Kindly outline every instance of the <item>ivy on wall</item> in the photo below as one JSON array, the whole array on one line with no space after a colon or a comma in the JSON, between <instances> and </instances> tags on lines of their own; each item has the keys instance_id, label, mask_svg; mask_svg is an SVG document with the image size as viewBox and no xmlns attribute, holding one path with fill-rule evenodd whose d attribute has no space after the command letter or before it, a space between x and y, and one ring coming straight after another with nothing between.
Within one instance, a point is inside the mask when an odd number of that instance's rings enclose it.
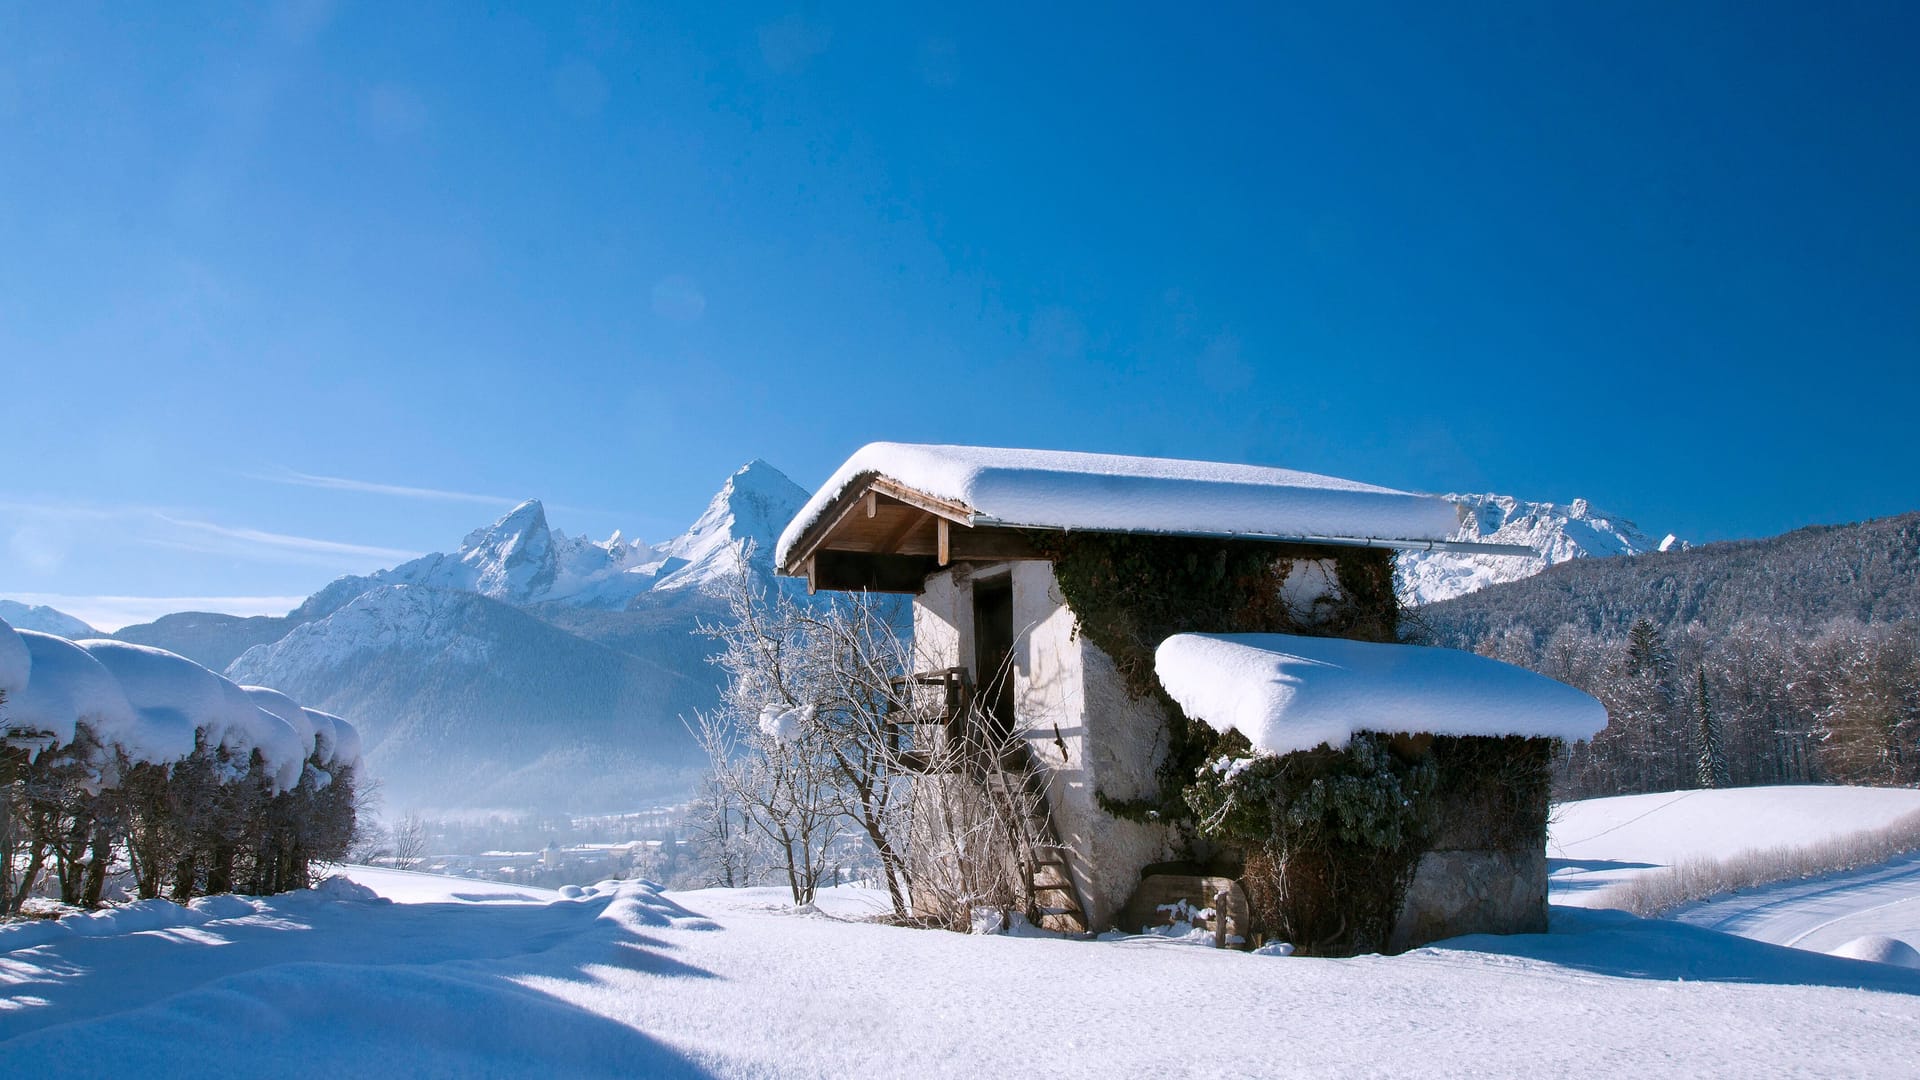
<instances>
[{"instance_id":1,"label":"ivy on wall","mask_svg":"<svg viewBox=\"0 0 1920 1080\"><path fill-rule=\"evenodd\" d=\"M1051 562L1061 593L1076 616L1076 630L1111 658L1131 696L1158 699L1167 718L1167 753L1158 770L1159 789L1152 798L1123 800L1096 793L1103 810L1126 819L1191 823L1185 792L1200 767L1215 755L1220 736L1205 724L1189 720L1161 687L1154 673L1154 649L1176 633L1284 633L1388 642L1396 640L1399 618L1391 552L1383 549L1313 547L1252 541L1134 534L1062 532L1034 534L1035 547ZM1296 561L1333 559L1338 595L1319 598L1303 610L1285 600L1284 584Z\"/></svg>"},{"instance_id":2,"label":"ivy on wall","mask_svg":"<svg viewBox=\"0 0 1920 1080\"><path fill-rule=\"evenodd\" d=\"M1543 739L1472 739L1363 733L1339 750L1323 747L1280 756L1255 755L1239 733L1222 734L1185 716L1160 685L1153 668L1155 647L1176 632L1284 633L1385 642L1397 641L1401 618L1389 550L1326 548L1218 539L1094 533L1059 533L1035 537L1077 619L1076 631L1111 657L1130 694L1159 700L1167 725L1167 746L1154 796L1120 801L1096 792L1101 807L1115 816L1175 824L1188 834L1238 846L1244 853L1243 887L1247 889L1256 929L1283 937L1308 954L1343 955L1385 948L1422 855L1433 848L1520 849L1544 843L1551 743ZM1338 589L1302 609L1287 600L1286 578L1299 561L1331 559Z\"/></svg>"}]
</instances>

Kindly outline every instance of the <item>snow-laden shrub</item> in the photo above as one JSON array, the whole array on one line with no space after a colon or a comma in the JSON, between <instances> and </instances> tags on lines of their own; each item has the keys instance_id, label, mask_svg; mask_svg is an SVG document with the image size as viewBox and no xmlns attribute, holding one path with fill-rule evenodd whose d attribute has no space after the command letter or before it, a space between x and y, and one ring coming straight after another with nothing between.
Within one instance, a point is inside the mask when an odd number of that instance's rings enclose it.
<instances>
[{"instance_id":1,"label":"snow-laden shrub","mask_svg":"<svg viewBox=\"0 0 1920 1080\"><path fill-rule=\"evenodd\" d=\"M343 856L354 829L358 735L346 721L308 711L271 689L243 688L183 656L108 639L71 642L46 634L20 632L12 635L29 662L0 713L0 915L17 914L36 888L57 893L64 905L98 907L113 879L144 901L166 894L181 902L202 894L241 890L263 894L305 887L313 863Z\"/></svg>"}]
</instances>

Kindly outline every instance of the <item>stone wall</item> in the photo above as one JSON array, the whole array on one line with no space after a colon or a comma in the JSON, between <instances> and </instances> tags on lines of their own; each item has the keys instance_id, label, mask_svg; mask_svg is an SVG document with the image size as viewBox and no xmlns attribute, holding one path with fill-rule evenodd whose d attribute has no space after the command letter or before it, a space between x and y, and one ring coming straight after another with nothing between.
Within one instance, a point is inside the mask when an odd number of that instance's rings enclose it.
<instances>
[{"instance_id":1,"label":"stone wall","mask_svg":"<svg viewBox=\"0 0 1920 1080\"><path fill-rule=\"evenodd\" d=\"M1421 859L1389 943L1389 952L1399 952L1440 939L1474 933L1535 933L1547 930L1547 874L1545 850L1523 851L1473 850L1430 850Z\"/></svg>"}]
</instances>

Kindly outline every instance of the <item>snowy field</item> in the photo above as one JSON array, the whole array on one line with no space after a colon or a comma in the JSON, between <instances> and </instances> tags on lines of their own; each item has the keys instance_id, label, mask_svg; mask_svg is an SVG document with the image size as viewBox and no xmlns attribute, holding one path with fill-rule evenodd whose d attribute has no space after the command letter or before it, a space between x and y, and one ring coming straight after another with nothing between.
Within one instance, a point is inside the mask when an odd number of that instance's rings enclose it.
<instances>
[{"instance_id":1,"label":"snowy field","mask_svg":"<svg viewBox=\"0 0 1920 1080\"><path fill-rule=\"evenodd\" d=\"M1910 1076L1920 1055L1920 970L1826 956L1676 922L1561 906L1547 935L1465 938L1395 957L1328 960L1255 956L1146 937L1087 942L1035 937L971 937L858 922L880 905L872 893L836 890L816 914L792 914L778 889L662 893L635 882L561 892L351 867L346 882L269 899L206 898L185 909L157 901L90 916L0 929L0 1073L25 1076L180 1075L636 1076L1643 1075ZM1562 844L1593 862L1654 864L1652 844L1635 851L1619 834L1665 832L1605 806L1607 837L1567 832L1587 811L1573 806L1555 827ZM1819 922L1818 897L1786 898L1776 908Z\"/></svg>"},{"instance_id":2,"label":"snowy field","mask_svg":"<svg viewBox=\"0 0 1920 1080\"><path fill-rule=\"evenodd\" d=\"M1637 876L1691 858L1723 858L1758 849L1804 846L1848 833L1879 828L1920 810L1920 790L1807 785L1672 792L1595 799L1556 806L1550 825L1548 848L1552 902L1572 906L1606 906L1606 891Z\"/></svg>"},{"instance_id":3,"label":"snowy field","mask_svg":"<svg viewBox=\"0 0 1920 1080\"><path fill-rule=\"evenodd\" d=\"M1606 906L1609 888L1690 857L1721 858L1756 849L1803 846L1851 832L1877 829L1920 810L1920 790L1807 786L1664 793L1590 800L1561 807L1552 825L1549 846L1552 902L1559 905ZM1831 952L1867 936L1894 938L1920 950L1920 854L1901 857L1880 866L1748 890L1672 911L1668 918L1691 925L1801 949Z\"/></svg>"}]
</instances>

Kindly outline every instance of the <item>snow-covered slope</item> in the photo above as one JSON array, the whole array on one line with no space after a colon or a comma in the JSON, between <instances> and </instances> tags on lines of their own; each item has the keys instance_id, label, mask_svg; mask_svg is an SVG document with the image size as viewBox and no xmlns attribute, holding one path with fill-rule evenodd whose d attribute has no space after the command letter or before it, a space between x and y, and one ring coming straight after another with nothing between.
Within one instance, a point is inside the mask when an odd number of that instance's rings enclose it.
<instances>
[{"instance_id":1,"label":"snow-covered slope","mask_svg":"<svg viewBox=\"0 0 1920 1080\"><path fill-rule=\"evenodd\" d=\"M1920 813L1920 790L1835 786L1785 786L1668 792L1584 800L1555 807L1548 847L1551 901L1557 905L1611 907L1634 878L1680 864L1696 865L1702 860L1736 860L1751 853L1814 849L1830 851L1857 834L1894 827ZM1785 880L1715 896L1671 911L1666 918L1693 926L1786 946L1823 952L1870 951L1875 944L1892 953L1920 945L1920 852L1910 852L1882 864ZM1791 859L1762 855L1790 868Z\"/></svg>"},{"instance_id":2,"label":"snow-covered slope","mask_svg":"<svg viewBox=\"0 0 1920 1080\"><path fill-rule=\"evenodd\" d=\"M1555 806L1547 845L1553 903L1585 906L1609 906L1609 892L1640 875L1697 859L1726 859L1762 849L1808 847L1854 833L1881 828L1920 810L1920 789L1795 785L1667 792L1588 799Z\"/></svg>"},{"instance_id":3,"label":"snow-covered slope","mask_svg":"<svg viewBox=\"0 0 1920 1080\"><path fill-rule=\"evenodd\" d=\"M81 620L49 606L24 604L16 601L0 599L0 619L17 629L47 633L75 640L102 636L99 632Z\"/></svg>"},{"instance_id":4,"label":"snow-covered slope","mask_svg":"<svg viewBox=\"0 0 1920 1080\"><path fill-rule=\"evenodd\" d=\"M1398 556L1402 597L1410 603L1419 604L1448 599L1492 585L1532 576L1552 565L1577 558L1628 555L1687 546L1672 535L1656 542L1631 521L1592 507L1585 499L1576 499L1569 505L1525 501L1497 494L1451 494L1444 497L1465 510L1459 527L1448 539L1457 541L1523 545L1534 549L1533 556L1497 556L1431 552L1406 552Z\"/></svg>"}]
</instances>

